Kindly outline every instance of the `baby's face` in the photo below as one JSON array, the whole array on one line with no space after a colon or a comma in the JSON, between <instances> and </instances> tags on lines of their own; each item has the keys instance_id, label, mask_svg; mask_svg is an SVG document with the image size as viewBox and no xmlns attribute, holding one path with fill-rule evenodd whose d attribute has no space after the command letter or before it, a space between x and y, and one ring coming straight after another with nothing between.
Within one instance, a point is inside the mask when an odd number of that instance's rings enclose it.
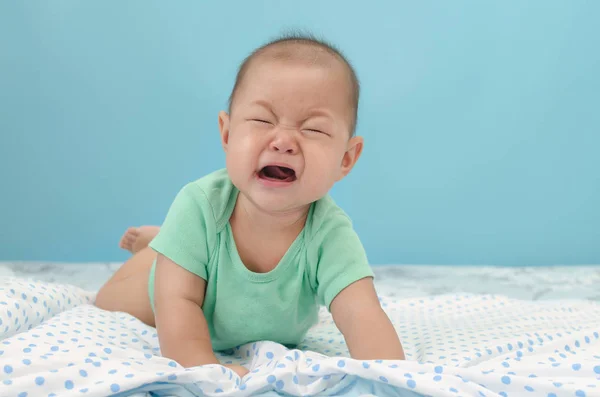
<instances>
[{"instance_id":1,"label":"baby's face","mask_svg":"<svg viewBox=\"0 0 600 397\"><path fill-rule=\"evenodd\" d=\"M284 212L302 208L326 195L336 181L340 180L350 171L362 149L362 140L358 137L350 137L352 113L350 86L346 72L341 64L334 62L326 66L309 65L297 62L270 60L258 60L249 69L235 97L231 115L221 112L219 119L223 145L225 149L227 169L234 185L252 202L261 209L270 212Z\"/></svg>"}]
</instances>

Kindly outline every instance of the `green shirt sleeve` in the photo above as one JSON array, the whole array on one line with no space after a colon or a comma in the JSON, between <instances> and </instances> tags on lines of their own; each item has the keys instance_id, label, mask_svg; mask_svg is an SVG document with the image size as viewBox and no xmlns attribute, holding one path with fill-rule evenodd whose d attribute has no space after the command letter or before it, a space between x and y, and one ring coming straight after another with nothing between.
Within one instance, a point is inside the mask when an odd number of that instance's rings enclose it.
<instances>
[{"instance_id":1,"label":"green shirt sleeve","mask_svg":"<svg viewBox=\"0 0 600 397\"><path fill-rule=\"evenodd\" d=\"M373 273L368 261L365 251L359 238L349 221L336 223L337 225L321 234L323 237L319 249L316 279L317 283L317 295L320 303L324 305L329 309L332 301L341 291L353 283L367 277L373 277Z\"/></svg>"},{"instance_id":2,"label":"green shirt sleeve","mask_svg":"<svg viewBox=\"0 0 600 397\"><path fill-rule=\"evenodd\" d=\"M210 236L215 234L214 230L215 226L214 216L209 201L201 188L192 183L187 185L179 192L171 206L158 234L149 245L152 249L168 258L180 266L206 280L207 276L207 267L209 262L210 246Z\"/></svg>"}]
</instances>

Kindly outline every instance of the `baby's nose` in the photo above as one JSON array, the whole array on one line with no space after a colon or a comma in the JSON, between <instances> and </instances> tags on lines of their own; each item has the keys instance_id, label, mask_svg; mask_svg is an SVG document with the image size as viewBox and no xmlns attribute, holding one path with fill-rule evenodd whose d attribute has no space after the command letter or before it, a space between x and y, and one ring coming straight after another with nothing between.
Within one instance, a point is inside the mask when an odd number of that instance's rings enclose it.
<instances>
[{"instance_id":1,"label":"baby's nose","mask_svg":"<svg viewBox=\"0 0 600 397\"><path fill-rule=\"evenodd\" d=\"M270 146L271 150L282 153L295 154L298 150L298 146L296 140L293 136L293 133L287 131L283 131L278 133L271 143Z\"/></svg>"}]
</instances>

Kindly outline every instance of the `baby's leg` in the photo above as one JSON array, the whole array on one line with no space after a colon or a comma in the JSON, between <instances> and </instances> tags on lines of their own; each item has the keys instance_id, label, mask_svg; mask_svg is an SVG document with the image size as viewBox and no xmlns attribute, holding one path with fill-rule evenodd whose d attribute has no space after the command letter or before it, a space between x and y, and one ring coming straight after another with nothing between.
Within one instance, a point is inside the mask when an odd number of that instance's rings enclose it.
<instances>
[{"instance_id":1,"label":"baby's leg","mask_svg":"<svg viewBox=\"0 0 600 397\"><path fill-rule=\"evenodd\" d=\"M147 247L152 240L158 233L161 227L157 226L141 226L139 227L131 227L126 230L121 239L119 244L121 248L129 251L134 254Z\"/></svg>"},{"instance_id":2,"label":"baby's leg","mask_svg":"<svg viewBox=\"0 0 600 397\"><path fill-rule=\"evenodd\" d=\"M125 262L113 276L102 286L97 295L95 305L104 310L124 312L131 314L146 324L155 327L154 316L150 303L148 293L148 280L150 271L152 264L156 257L156 253L150 247L145 247L132 256L129 260Z\"/></svg>"}]
</instances>

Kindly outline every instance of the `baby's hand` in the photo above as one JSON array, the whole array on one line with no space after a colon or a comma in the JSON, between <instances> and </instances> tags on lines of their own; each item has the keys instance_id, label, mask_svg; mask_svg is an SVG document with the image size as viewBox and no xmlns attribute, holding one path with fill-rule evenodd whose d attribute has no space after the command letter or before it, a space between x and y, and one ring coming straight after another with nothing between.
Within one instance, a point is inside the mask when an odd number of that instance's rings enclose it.
<instances>
[{"instance_id":1,"label":"baby's hand","mask_svg":"<svg viewBox=\"0 0 600 397\"><path fill-rule=\"evenodd\" d=\"M249 370L244 367L240 365L228 364L230 365L224 365L225 367L230 369L231 370L236 373L242 378L249 373Z\"/></svg>"}]
</instances>

